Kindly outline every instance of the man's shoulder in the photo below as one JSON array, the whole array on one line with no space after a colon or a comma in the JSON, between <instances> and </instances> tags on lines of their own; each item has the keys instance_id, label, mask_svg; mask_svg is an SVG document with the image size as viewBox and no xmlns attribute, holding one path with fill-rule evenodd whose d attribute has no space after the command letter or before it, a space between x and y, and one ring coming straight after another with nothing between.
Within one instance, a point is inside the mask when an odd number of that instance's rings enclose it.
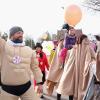
<instances>
[{"instance_id":1,"label":"man's shoulder","mask_svg":"<svg viewBox=\"0 0 100 100\"><path fill-rule=\"evenodd\" d=\"M22 47L24 51L32 53L33 52L32 48L31 48L28 46L22 46Z\"/></svg>"},{"instance_id":2,"label":"man's shoulder","mask_svg":"<svg viewBox=\"0 0 100 100\"><path fill-rule=\"evenodd\" d=\"M25 45L24 48L31 50L32 50L32 48L28 46Z\"/></svg>"}]
</instances>

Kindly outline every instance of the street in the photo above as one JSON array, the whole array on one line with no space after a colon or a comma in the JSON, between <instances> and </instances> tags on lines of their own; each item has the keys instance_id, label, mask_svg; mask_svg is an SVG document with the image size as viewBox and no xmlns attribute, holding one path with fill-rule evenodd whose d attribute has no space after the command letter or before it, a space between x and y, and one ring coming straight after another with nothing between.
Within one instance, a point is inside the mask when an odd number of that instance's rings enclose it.
<instances>
[{"instance_id":1,"label":"street","mask_svg":"<svg viewBox=\"0 0 100 100\"><path fill-rule=\"evenodd\" d=\"M46 90L46 86L44 84L44 98L40 100L57 100L57 96L55 95L57 95L56 90L54 91L52 96L48 96ZM63 96L62 95L61 100L68 100L68 97L66 96L67 97Z\"/></svg>"}]
</instances>

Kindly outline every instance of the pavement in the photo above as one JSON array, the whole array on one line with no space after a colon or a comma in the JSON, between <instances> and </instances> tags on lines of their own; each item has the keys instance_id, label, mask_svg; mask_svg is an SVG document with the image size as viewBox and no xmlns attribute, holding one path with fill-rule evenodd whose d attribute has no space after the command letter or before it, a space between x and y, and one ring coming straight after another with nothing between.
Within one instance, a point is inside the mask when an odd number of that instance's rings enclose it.
<instances>
[{"instance_id":1,"label":"pavement","mask_svg":"<svg viewBox=\"0 0 100 100\"><path fill-rule=\"evenodd\" d=\"M44 90L43 88L44 94L44 98L40 100L57 100L57 94L55 89L52 95L53 96L48 96L47 94L46 87L44 84ZM67 97L63 96L62 95L61 100L68 100L68 97L66 96Z\"/></svg>"}]
</instances>

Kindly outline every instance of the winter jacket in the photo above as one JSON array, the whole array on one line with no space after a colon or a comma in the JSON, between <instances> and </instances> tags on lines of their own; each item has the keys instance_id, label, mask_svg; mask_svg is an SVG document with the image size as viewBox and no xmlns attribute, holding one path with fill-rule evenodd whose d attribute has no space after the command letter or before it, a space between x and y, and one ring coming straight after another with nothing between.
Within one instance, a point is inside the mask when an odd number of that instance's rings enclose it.
<instances>
[{"instance_id":1,"label":"winter jacket","mask_svg":"<svg viewBox=\"0 0 100 100\"><path fill-rule=\"evenodd\" d=\"M42 50L41 52L37 52L37 57L39 62L39 66L41 70L41 71L45 71L45 68L49 69L49 67L48 60L46 55Z\"/></svg>"}]
</instances>

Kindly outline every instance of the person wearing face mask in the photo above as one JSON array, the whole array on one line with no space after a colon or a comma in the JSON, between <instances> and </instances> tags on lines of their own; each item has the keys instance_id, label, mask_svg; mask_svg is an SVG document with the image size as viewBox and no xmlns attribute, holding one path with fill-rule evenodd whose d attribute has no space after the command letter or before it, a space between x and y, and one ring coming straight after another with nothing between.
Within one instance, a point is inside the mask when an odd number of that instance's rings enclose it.
<instances>
[{"instance_id":1,"label":"person wearing face mask","mask_svg":"<svg viewBox=\"0 0 100 100\"><path fill-rule=\"evenodd\" d=\"M25 45L23 41L23 36L24 32L22 28L18 26L13 26L9 31L9 35L10 37L8 42L0 38L0 49L1 53L0 53L2 58L1 63L0 69L1 77L1 89L0 100L19 100L19 97L22 100L40 100L36 94L35 94L33 86L31 82L31 72L33 72L35 78L37 83L38 89L38 91L42 92L41 91L42 74L41 71L38 66L38 61L36 57L36 53L34 52L33 51L30 47L26 46Z\"/></svg>"}]
</instances>

